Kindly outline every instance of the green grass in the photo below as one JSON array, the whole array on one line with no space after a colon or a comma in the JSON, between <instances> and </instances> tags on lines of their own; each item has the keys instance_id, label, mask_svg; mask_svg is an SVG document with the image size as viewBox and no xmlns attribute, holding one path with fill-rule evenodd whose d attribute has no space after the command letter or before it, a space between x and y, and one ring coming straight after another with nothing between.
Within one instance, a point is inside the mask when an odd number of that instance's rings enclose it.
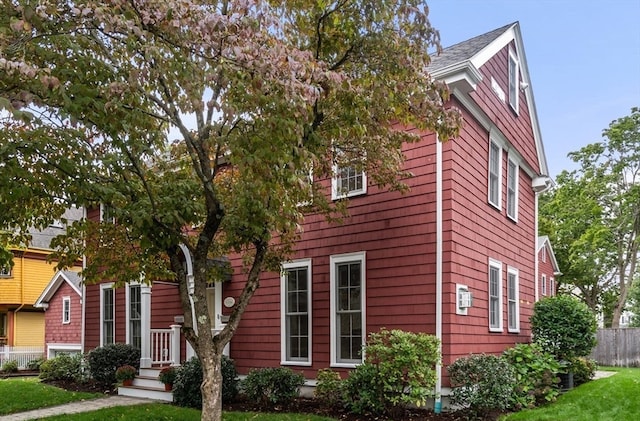
<instances>
[{"instance_id":1,"label":"green grass","mask_svg":"<svg viewBox=\"0 0 640 421\"><path fill-rule=\"evenodd\" d=\"M636 368L605 368L605 370L617 371L615 375L586 383L561 395L556 402L546 406L513 414L503 418L504 421L533 420L538 421L550 420L557 421L567 420L576 421L637 421L640 417L640 369Z\"/></svg>"},{"instance_id":2,"label":"green grass","mask_svg":"<svg viewBox=\"0 0 640 421\"><path fill-rule=\"evenodd\" d=\"M77 401L96 398L104 395L99 394L72 392L67 391L41 383L37 378L26 377L22 378L0 379L0 415L4 415L13 413L20 412Z\"/></svg>"},{"instance_id":3,"label":"green grass","mask_svg":"<svg viewBox=\"0 0 640 421\"><path fill-rule=\"evenodd\" d=\"M74 414L68 414L42 419L48 421L102 421L107 419L112 420L143 421L154 420L161 421L199 421L201 413L199 410L178 407L167 404L156 404L146 404L131 406L110 408L89 412ZM223 421L333 421L333 419L303 414L282 414L231 412L225 412L223 415Z\"/></svg>"}]
</instances>

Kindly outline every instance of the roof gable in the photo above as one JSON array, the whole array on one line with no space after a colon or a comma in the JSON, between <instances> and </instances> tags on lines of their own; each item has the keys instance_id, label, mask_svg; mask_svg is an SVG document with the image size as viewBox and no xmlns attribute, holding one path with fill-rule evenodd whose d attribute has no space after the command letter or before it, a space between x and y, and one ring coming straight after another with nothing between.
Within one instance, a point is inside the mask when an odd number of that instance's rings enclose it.
<instances>
[{"instance_id":1,"label":"roof gable","mask_svg":"<svg viewBox=\"0 0 640 421\"><path fill-rule=\"evenodd\" d=\"M524 91L530 116L540 174L535 175L548 176L548 167L540 130L526 57L519 24L515 22L446 48L438 55L434 55L428 69L433 77L446 83L454 95L461 99L463 104L470 105L472 101L466 102L465 98L471 92L476 90L478 84L483 78L480 68L489 60L510 43L514 42L520 66L521 79L522 85L527 87ZM484 124L487 129L491 129L491 121L480 111L474 115Z\"/></svg>"},{"instance_id":2,"label":"roof gable","mask_svg":"<svg viewBox=\"0 0 640 421\"><path fill-rule=\"evenodd\" d=\"M59 288L65 283L69 284L76 293L81 297L81 278L79 274L72 271L65 270L63 271L58 271L53 277L38 299L36 301L34 305L36 307L45 307L55 295Z\"/></svg>"},{"instance_id":3,"label":"roof gable","mask_svg":"<svg viewBox=\"0 0 640 421\"><path fill-rule=\"evenodd\" d=\"M537 252L539 253L543 247L546 247L547 253L551 262L554 271L554 275L558 276L562 274L559 268L559 266L554 253L550 240L548 236L540 236L537 240Z\"/></svg>"}]
</instances>

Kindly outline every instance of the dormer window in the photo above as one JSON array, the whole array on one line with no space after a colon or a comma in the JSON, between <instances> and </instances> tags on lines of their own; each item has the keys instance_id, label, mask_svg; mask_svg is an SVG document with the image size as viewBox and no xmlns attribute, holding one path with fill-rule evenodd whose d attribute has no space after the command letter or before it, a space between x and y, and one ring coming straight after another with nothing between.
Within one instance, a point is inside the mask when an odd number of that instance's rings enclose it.
<instances>
[{"instance_id":1,"label":"dormer window","mask_svg":"<svg viewBox=\"0 0 640 421\"><path fill-rule=\"evenodd\" d=\"M519 112L519 90L518 90L520 82L519 77L519 61L513 50L509 49L509 66L508 70L509 76L509 103L512 109L517 113Z\"/></svg>"}]
</instances>

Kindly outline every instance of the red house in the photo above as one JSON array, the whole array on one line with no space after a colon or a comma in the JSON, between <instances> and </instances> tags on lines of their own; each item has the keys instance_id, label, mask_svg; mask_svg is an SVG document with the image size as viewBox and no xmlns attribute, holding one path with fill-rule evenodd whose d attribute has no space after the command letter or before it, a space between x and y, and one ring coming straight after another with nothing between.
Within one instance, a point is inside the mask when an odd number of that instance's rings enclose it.
<instances>
[{"instance_id":1,"label":"red house","mask_svg":"<svg viewBox=\"0 0 640 421\"><path fill-rule=\"evenodd\" d=\"M346 371L361 362L361 349L368 333L378 331L381 327L431 333L441 338L443 362L438 368L437 395L446 394L446 366L468 353L499 353L517 343L531 341L529 318L538 296L537 195L551 186L519 24L514 23L447 48L431 62L431 75L448 83L452 93L450 106L460 108L465 122L456 139L438 139L434 133L420 132L421 141L404 147L405 169L414 175L405 181L411 190L406 194L386 190L367 182L367 175L350 168L338 168L336 179L320 181L334 200L349 197L349 216L340 224L328 224L321 215L308 214L303 225L304 233L291 260L282 264L283 273L263 273L260 287L247 310L228 350L242 374L255 367L284 365L303 372L312 385L318 369L331 367ZM175 282L156 282L152 286L132 285L118 290L105 283L85 288L84 351L111 342L128 342L142 348L142 367L183 361L194 354L179 335L181 312ZM229 282L212 285L208 299L216 328L221 328L243 285L239 257L229 256L234 272ZM187 278L192 273L190 258L185 247Z\"/></svg>"},{"instance_id":2,"label":"red house","mask_svg":"<svg viewBox=\"0 0 640 421\"><path fill-rule=\"evenodd\" d=\"M49 358L54 357L59 353L78 353L82 351L82 333L81 329L82 323L82 301L81 278L77 272L67 270L56 272L51 280L33 306L45 309L45 355Z\"/></svg>"},{"instance_id":3,"label":"red house","mask_svg":"<svg viewBox=\"0 0 640 421\"><path fill-rule=\"evenodd\" d=\"M539 286L538 290L540 299L546 296L555 296L557 293L557 287L556 278L562 274L560 271L555 255L548 236L542 236L538 238Z\"/></svg>"}]
</instances>

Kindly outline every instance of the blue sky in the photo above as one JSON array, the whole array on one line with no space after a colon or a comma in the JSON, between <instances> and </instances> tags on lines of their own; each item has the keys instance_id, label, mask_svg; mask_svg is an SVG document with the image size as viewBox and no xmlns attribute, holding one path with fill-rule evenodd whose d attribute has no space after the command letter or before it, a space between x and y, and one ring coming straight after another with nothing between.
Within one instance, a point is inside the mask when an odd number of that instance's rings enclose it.
<instances>
[{"instance_id":1,"label":"blue sky","mask_svg":"<svg viewBox=\"0 0 640 421\"><path fill-rule=\"evenodd\" d=\"M520 24L550 174L553 178L564 169L575 169L576 165L566 154L602 139L602 132L613 120L630 114L632 106L640 107L640 0L425 0L429 6L431 23L440 33L442 45L446 47L516 21Z\"/></svg>"}]
</instances>

